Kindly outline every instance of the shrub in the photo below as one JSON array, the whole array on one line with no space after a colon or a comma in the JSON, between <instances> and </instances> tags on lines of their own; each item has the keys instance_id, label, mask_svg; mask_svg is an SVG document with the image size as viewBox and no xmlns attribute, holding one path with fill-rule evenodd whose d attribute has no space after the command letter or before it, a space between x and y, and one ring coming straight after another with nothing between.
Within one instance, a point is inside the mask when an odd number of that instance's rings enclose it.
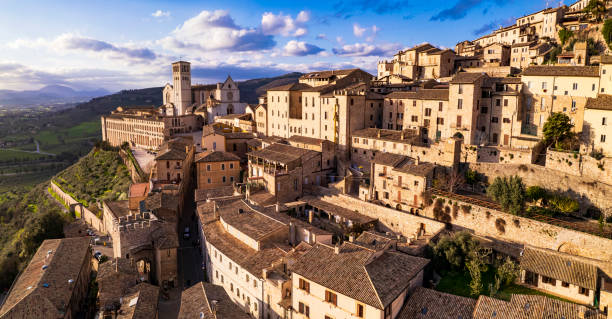
<instances>
[{"instance_id":1,"label":"shrub","mask_svg":"<svg viewBox=\"0 0 612 319\"><path fill-rule=\"evenodd\" d=\"M579 203L575 200L568 197L557 194L555 194L548 200L551 205L559 211L563 213L567 214L575 212L579 209Z\"/></svg>"},{"instance_id":2,"label":"shrub","mask_svg":"<svg viewBox=\"0 0 612 319\"><path fill-rule=\"evenodd\" d=\"M496 273L496 277L500 278L501 283L504 285L508 285L514 282L519 275L520 270L519 266L508 257L507 257L504 263L498 267Z\"/></svg>"},{"instance_id":3,"label":"shrub","mask_svg":"<svg viewBox=\"0 0 612 319\"><path fill-rule=\"evenodd\" d=\"M487 195L492 198L501 205L502 209L515 215L521 213L524 207L525 197L525 187L520 177L516 176L512 176L510 177L497 177L491 185L487 189Z\"/></svg>"},{"instance_id":4,"label":"shrub","mask_svg":"<svg viewBox=\"0 0 612 319\"><path fill-rule=\"evenodd\" d=\"M547 195L547 190L539 186L531 186L526 189L525 193L525 197L530 201L536 201L541 199L545 199Z\"/></svg>"}]
</instances>

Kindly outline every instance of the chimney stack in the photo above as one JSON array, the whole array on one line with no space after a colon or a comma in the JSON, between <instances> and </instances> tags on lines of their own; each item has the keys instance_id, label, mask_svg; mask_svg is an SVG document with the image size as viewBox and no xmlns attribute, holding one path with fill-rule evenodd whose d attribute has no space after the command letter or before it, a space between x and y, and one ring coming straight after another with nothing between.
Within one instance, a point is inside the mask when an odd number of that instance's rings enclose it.
<instances>
[{"instance_id":1,"label":"chimney stack","mask_svg":"<svg viewBox=\"0 0 612 319\"><path fill-rule=\"evenodd\" d=\"M280 204L277 202L275 205L275 209L276 213L280 213Z\"/></svg>"},{"instance_id":2,"label":"chimney stack","mask_svg":"<svg viewBox=\"0 0 612 319\"><path fill-rule=\"evenodd\" d=\"M308 215L308 221L311 225L313 222L314 216L314 212L313 210L309 210Z\"/></svg>"},{"instance_id":3,"label":"chimney stack","mask_svg":"<svg viewBox=\"0 0 612 319\"><path fill-rule=\"evenodd\" d=\"M219 219L219 215L217 210L217 206L216 202L213 202L213 215L215 220L218 220Z\"/></svg>"},{"instance_id":4,"label":"chimney stack","mask_svg":"<svg viewBox=\"0 0 612 319\"><path fill-rule=\"evenodd\" d=\"M382 130L378 129L377 132L377 138L380 138L380 134L381 136L380 131Z\"/></svg>"},{"instance_id":5,"label":"chimney stack","mask_svg":"<svg viewBox=\"0 0 612 319\"><path fill-rule=\"evenodd\" d=\"M415 165L418 166L420 161L420 159L418 155L415 160Z\"/></svg>"},{"instance_id":6,"label":"chimney stack","mask_svg":"<svg viewBox=\"0 0 612 319\"><path fill-rule=\"evenodd\" d=\"M352 242L350 243L354 242L355 236L354 238L354 234L350 234L349 237L349 242Z\"/></svg>"},{"instance_id":7,"label":"chimney stack","mask_svg":"<svg viewBox=\"0 0 612 319\"><path fill-rule=\"evenodd\" d=\"M402 130L400 136L400 140L404 140L404 130Z\"/></svg>"},{"instance_id":8,"label":"chimney stack","mask_svg":"<svg viewBox=\"0 0 612 319\"><path fill-rule=\"evenodd\" d=\"M289 226L289 239L291 246L295 246L296 244L296 227L293 221L290 221Z\"/></svg>"},{"instance_id":9,"label":"chimney stack","mask_svg":"<svg viewBox=\"0 0 612 319\"><path fill-rule=\"evenodd\" d=\"M338 244L336 244L334 248L334 253L336 254L340 254L340 245Z\"/></svg>"}]
</instances>

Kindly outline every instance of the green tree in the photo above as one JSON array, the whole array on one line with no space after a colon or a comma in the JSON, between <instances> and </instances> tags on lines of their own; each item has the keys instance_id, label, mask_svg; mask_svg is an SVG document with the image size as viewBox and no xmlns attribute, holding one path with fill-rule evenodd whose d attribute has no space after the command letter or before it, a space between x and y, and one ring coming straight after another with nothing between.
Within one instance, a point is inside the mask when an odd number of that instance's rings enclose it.
<instances>
[{"instance_id":1,"label":"green tree","mask_svg":"<svg viewBox=\"0 0 612 319\"><path fill-rule=\"evenodd\" d=\"M570 30L565 29L567 28L563 28L558 31L558 35L561 42L562 46L573 36L573 32Z\"/></svg>"},{"instance_id":2,"label":"green tree","mask_svg":"<svg viewBox=\"0 0 612 319\"><path fill-rule=\"evenodd\" d=\"M467 169L465 173L465 182L468 184L473 186L474 185L479 181L479 177L477 172L476 171L471 169Z\"/></svg>"},{"instance_id":3,"label":"green tree","mask_svg":"<svg viewBox=\"0 0 612 319\"><path fill-rule=\"evenodd\" d=\"M603 25L602 31L603 38L608 46L608 47L612 48L612 19L606 19Z\"/></svg>"},{"instance_id":4,"label":"green tree","mask_svg":"<svg viewBox=\"0 0 612 319\"><path fill-rule=\"evenodd\" d=\"M504 263L499 266L496 271L496 275L499 279L501 284L506 285L513 283L518 276L520 270L519 266L508 257L504 260Z\"/></svg>"},{"instance_id":5,"label":"green tree","mask_svg":"<svg viewBox=\"0 0 612 319\"><path fill-rule=\"evenodd\" d=\"M583 10L583 12L595 18L597 22L601 22L603 18L603 17L606 13L606 7L603 1L597 0L590 0Z\"/></svg>"},{"instance_id":6,"label":"green tree","mask_svg":"<svg viewBox=\"0 0 612 319\"><path fill-rule=\"evenodd\" d=\"M491 185L487 189L487 195L494 199L494 200L500 204L503 210L516 215L523 211L525 200L525 186L522 180L519 176L512 176L510 177L497 177Z\"/></svg>"},{"instance_id":7,"label":"green tree","mask_svg":"<svg viewBox=\"0 0 612 319\"><path fill-rule=\"evenodd\" d=\"M546 198L547 194L547 190L539 186L531 186L526 189L526 194L525 192L526 198L530 201L535 201Z\"/></svg>"},{"instance_id":8,"label":"green tree","mask_svg":"<svg viewBox=\"0 0 612 319\"><path fill-rule=\"evenodd\" d=\"M555 112L548 118L543 127L543 131L544 139L547 143L557 146L558 142L573 135L571 131L574 125L571 122L570 118L566 114L558 112Z\"/></svg>"},{"instance_id":9,"label":"green tree","mask_svg":"<svg viewBox=\"0 0 612 319\"><path fill-rule=\"evenodd\" d=\"M548 202L557 210L563 213L568 214L575 212L579 209L579 203L575 200L571 198L559 194L555 194L548 199Z\"/></svg>"},{"instance_id":10,"label":"green tree","mask_svg":"<svg viewBox=\"0 0 612 319\"><path fill-rule=\"evenodd\" d=\"M470 233L466 231L462 231L451 235L443 236L435 243L431 242L429 247L431 257L433 260L433 264L437 271L441 272L451 270L461 270L466 266L467 262L479 248L479 242L474 239Z\"/></svg>"}]
</instances>

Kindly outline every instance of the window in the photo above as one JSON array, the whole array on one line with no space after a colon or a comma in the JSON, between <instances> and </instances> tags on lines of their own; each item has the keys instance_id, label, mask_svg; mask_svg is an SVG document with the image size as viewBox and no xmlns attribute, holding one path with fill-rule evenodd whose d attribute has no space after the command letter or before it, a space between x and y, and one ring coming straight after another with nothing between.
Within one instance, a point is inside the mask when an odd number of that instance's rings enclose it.
<instances>
[{"instance_id":1,"label":"window","mask_svg":"<svg viewBox=\"0 0 612 319\"><path fill-rule=\"evenodd\" d=\"M308 318L309 318L309 306L304 304L305 303L299 302L298 312L304 315Z\"/></svg>"},{"instance_id":2,"label":"window","mask_svg":"<svg viewBox=\"0 0 612 319\"><path fill-rule=\"evenodd\" d=\"M602 119L602 125L605 126L607 125L607 119L608 118L604 117Z\"/></svg>"},{"instance_id":3,"label":"window","mask_svg":"<svg viewBox=\"0 0 612 319\"><path fill-rule=\"evenodd\" d=\"M578 83L573 83L572 87L574 89L572 90L577 90L578 88Z\"/></svg>"},{"instance_id":4,"label":"window","mask_svg":"<svg viewBox=\"0 0 612 319\"><path fill-rule=\"evenodd\" d=\"M234 168L234 164L232 163L230 163L229 166L230 169L233 169Z\"/></svg>"},{"instance_id":5,"label":"window","mask_svg":"<svg viewBox=\"0 0 612 319\"><path fill-rule=\"evenodd\" d=\"M223 176L222 178L222 182L225 183L226 181L226 176Z\"/></svg>"},{"instance_id":6,"label":"window","mask_svg":"<svg viewBox=\"0 0 612 319\"><path fill-rule=\"evenodd\" d=\"M487 114L488 110L488 107L483 107L485 106L481 107L481 114Z\"/></svg>"},{"instance_id":7,"label":"window","mask_svg":"<svg viewBox=\"0 0 612 319\"><path fill-rule=\"evenodd\" d=\"M425 111L425 116L431 116L431 110L430 108L426 108Z\"/></svg>"},{"instance_id":8,"label":"window","mask_svg":"<svg viewBox=\"0 0 612 319\"><path fill-rule=\"evenodd\" d=\"M606 141L606 135L602 134L600 137L600 142L605 143Z\"/></svg>"},{"instance_id":9,"label":"window","mask_svg":"<svg viewBox=\"0 0 612 319\"><path fill-rule=\"evenodd\" d=\"M491 120L492 123L498 123L498 117L492 117Z\"/></svg>"},{"instance_id":10,"label":"window","mask_svg":"<svg viewBox=\"0 0 612 319\"><path fill-rule=\"evenodd\" d=\"M211 166L209 163L207 166L207 171L211 171Z\"/></svg>"},{"instance_id":11,"label":"window","mask_svg":"<svg viewBox=\"0 0 612 319\"><path fill-rule=\"evenodd\" d=\"M501 104L501 99L496 99L496 106L500 106Z\"/></svg>"},{"instance_id":12,"label":"window","mask_svg":"<svg viewBox=\"0 0 612 319\"><path fill-rule=\"evenodd\" d=\"M572 100L571 105L571 111L574 112L575 112L577 108L576 105L576 101L574 100Z\"/></svg>"},{"instance_id":13,"label":"window","mask_svg":"<svg viewBox=\"0 0 612 319\"><path fill-rule=\"evenodd\" d=\"M211 178L208 178L207 181L208 184L211 184Z\"/></svg>"},{"instance_id":14,"label":"window","mask_svg":"<svg viewBox=\"0 0 612 319\"><path fill-rule=\"evenodd\" d=\"M504 106L508 106L508 99L504 99Z\"/></svg>"},{"instance_id":15,"label":"window","mask_svg":"<svg viewBox=\"0 0 612 319\"><path fill-rule=\"evenodd\" d=\"M440 125L444 125L444 118L439 118L439 116L436 120L436 124Z\"/></svg>"},{"instance_id":16,"label":"window","mask_svg":"<svg viewBox=\"0 0 612 319\"><path fill-rule=\"evenodd\" d=\"M542 90L546 90L547 88L547 82L542 82L541 86Z\"/></svg>"},{"instance_id":17,"label":"window","mask_svg":"<svg viewBox=\"0 0 612 319\"><path fill-rule=\"evenodd\" d=\"M567 282L562 281L562 287L568 288L570 284Z\"/></svg>"},{"instance_id":18,"label":"window","mask_svg":"<svg viewBox=\"0 0 612 319\"><path fill-rule=\"evenodd\" d=\"M508 118L503 118L503 123L511 123L511 120Z\"/></svg>"},{"instance_id":19,"label":"window","mask_svg":"<svg viewBox=\"0 0 612 319\"><path fill-rule=\"evenodd\" d=\"M337 306L337 295L334 293L330 291L326 290L325 293L325 301L334 305Z\"/></svg>"},{"instance_id":20,"label":"window","mask_svg":"<svg viewBox=\"0 0 612 319\"><path fill-rule=\"evenodd\" d=\"M458 94L462 94L463 92L463 88L461 84L459 84L458 89Z\"/></svg>"},{"instance_id":21,"label":"window","mask_svg":"<svg viewBox=\"0 0 612 319\"><path fill-rule=\"evenodd\" d=\"M301 278L299 280L299 289L303 290L309 293L310 291L310 287L309 282Z\"/></svg>"},{"instance_id":22,"label":"window","mask_svg":"<svg viewBox=\"0 0 612 319\"><path fill-rule=\"evenodd\" d=\"M589 296L589 289L581 287L579 287L579 293L586 296Z\"/></svg>"},{"instance_id":23,"label":"window","mask_svg":"<svg viewBox=\"0 0 612 319\"><path fill-rule=\"evenodd\" d=\"M542 282L548 284L553 285L551 286L556 286L556 279L551 278L546 276L542 276Z\"/></svg>"},{"instance_id":24,"label":"window","mask_svg":"<svg viewBox=\"0 0 612 319\"><path fill-rule=\"evenodd\" d=\"M457 109L462 109L463 100L462 99L458 99L457 104L458 102Z\"/></svg>"},{"instance_id":25,"label":"window","mask_svg":"<svg viewBox=\"0 0 612 319\"><path fill-rule=\"evenodd\" d=\"M462 117L461 116L457 116L457 120L456 125L457 128L461 128Z\"/></svg>"},{"instance_id":26,"label":"window","mask_svg":"<svg viewBox=\"0 0 612 319\"><path fill-rule=\"evenodd\" d=\"M415 100L414 99L412 105L413 103L413 107L415 107L417 105L417 101Z\"/></svg>"},{"instance_id":27,"label":"window","mask_svg":"<svg viewBox=\"0 0 612 319\"><path fill-rule=\"evenodd\" d=\"M364 317L364 307L363 305L358 303L356 307L356 313L357 317L362 318Z\"/></svg>"},{"instance_id":28,"label":"window","mask_svg":"<svg viewBox=\"0 0 612 319\"><path fill-rule=\"evenodd\" d=\"M223 162L221 165L221 170L225 170L225 165Z\"/></svg>"},{"instance_id":29,"label":"window","mask_svg":"<svg viewBox=\"0 0 612 319\"><path fill-rule=\"evenodd\" d=\"M412 117L411 115L411 121L414 122L418 122L418 116L413 115Z\"/></svg>"},{"instance_id":30,"label":"window","mask_svg":"<svg viewBox=\"0 0 612 319\"><path fill-rule=\"evenodd\" d=\"M596 89L596 85L594 84L592 84L592 91L595 91Z\"/></svg>"},{"instance_id":31,"label":"window","mask_svg":"<svg viewBox=\"0 0 612 319\"><path fill-rule=\"evenodd\" d=\"M439 110L440 112L443 111L443 102L439 102Z\"/></svg>"},{"instance_id":32,"label":"window","mask_svg":"<svg viewBox=\"0 0 612 319\"><path fill-rule=\"evenodd\" d=\"M230 289L232 293L234 290L233 283L230 283Z\"/></svg>"},{"instance_id":33,"label":"window","mask_svg":"<svg viewBox=\"0 0 612 319\"><path fill-rule=\"evenodd\" d=\"M387 319L391 319L392 317L392 304L389 304L389 306L385 308L384 313L384 318Z\"/></svg>"}]
</instances>

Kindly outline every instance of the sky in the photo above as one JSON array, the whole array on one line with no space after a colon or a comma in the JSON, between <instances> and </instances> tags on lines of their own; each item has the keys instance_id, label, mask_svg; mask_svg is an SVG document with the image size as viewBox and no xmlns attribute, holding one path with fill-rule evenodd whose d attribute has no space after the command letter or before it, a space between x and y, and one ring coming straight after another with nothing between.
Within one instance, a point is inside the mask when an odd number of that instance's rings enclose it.
<instances>
[{"instance_id":1,"label":"sky","mask_svg":"<svg viewBox=\"0 0 612 319\"><path fill-rule=\"evenodd\" d=\"M375 74L377 61L391 58L396 51L426 42L445 48L453 48L458 41L476 38L502 26L513 24L515 18L559 3L529 0L355 0L302 1L298 0L272 1L120 0L56 0L52 1L0 0L0 89L27 90L54 84L66 85L78 90L103 88L112 91L159 86L171 81L171 63L179 59L192 62L192 83L213 83L224 80L229 74L236 80L275 76L287 73L358 67Z\"/></svg>"}]
</instances>

